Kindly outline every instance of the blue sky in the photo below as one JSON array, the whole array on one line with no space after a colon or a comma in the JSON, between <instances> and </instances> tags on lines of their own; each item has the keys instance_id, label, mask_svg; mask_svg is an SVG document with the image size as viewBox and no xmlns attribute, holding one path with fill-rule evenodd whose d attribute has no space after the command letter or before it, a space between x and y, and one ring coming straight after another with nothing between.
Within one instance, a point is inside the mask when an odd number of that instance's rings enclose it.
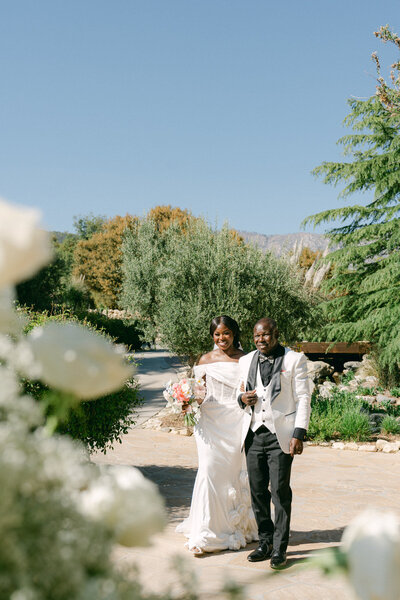
<instances>
[{"instance_id":1,"label":"blue sky","mask_svg":"<svg viewBox=\"0 0 400 600\"><path fill-rule=\"evenodd\" d=\"M288 0L284 2L265 0L1 0L0 5L0 197L42 209L44 225L51 230L72 230L73 216L91 213L108 215L141 214L160 203L186 208L220 226L225 220L237 229L269 234L297 232L304 216L338 205L338 191L313 178L310 171L323 161L341 158L335 141L346 132L341 123L348 111L346 101L349 96L366 97L375 92L375 71L370 56L375 49L388 65L396 55L373 36L373 31L385 23L400 31L400 4L398 0Z\"/></svg>"}]
</instances>

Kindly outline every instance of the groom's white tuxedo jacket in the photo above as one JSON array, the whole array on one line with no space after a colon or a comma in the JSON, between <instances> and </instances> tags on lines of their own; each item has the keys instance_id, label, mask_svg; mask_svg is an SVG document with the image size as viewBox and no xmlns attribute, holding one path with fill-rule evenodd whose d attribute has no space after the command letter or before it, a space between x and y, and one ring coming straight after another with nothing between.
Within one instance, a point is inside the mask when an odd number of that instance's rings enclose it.
<instances>
[{"instance_id":1,"label":"groom's white tuxedo jacket","mask_svg":"<svg viewBox=\"0 0 400 600\"><path fill-rule=\"evenodd\" d=\"M278 441L283 451L289 453L290 442L296 428L307 429L309 423L311 391L307 371L306 357L301 353L285 348L284 355L275 359L274 367L267 393L271 403L272 416ZM238 393L255 388L248 385L257 381L256 375L258 367L258 351L256 350L239 359L239 367L240 377ZM245 405L241 442L243 447L252 419L252 408ZM262 397L265 393L265 387L256 384L257 396Z\"/></svg>"}]
</instances>

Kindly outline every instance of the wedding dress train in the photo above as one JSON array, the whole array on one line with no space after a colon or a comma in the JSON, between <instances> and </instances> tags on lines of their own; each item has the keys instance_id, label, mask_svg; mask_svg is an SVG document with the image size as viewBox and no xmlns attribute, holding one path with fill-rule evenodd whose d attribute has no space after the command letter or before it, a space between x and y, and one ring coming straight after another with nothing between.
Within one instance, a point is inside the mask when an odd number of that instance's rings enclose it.
<instances>
[{"instance_id":1,"label":"wedding dress train","mask_svg":"<svg viewBox=\"0 0 400 600\"><path fill-rule=\"evenodd\" d=\"M228 549L237 550L253 540L258 539L256 522L251 508L250 493L244 455L240 449L243 412L238 405L236 396L239 377L239 367L237 362L221 362L199 365L194 368L196 377L206 377L207 395L201 406L201 415L194 431L198 452L198 470L194 486L189 516L176 529L188 538L187 546L191 550L197 549L206 552Z\"/></svg>"}]
</instances>

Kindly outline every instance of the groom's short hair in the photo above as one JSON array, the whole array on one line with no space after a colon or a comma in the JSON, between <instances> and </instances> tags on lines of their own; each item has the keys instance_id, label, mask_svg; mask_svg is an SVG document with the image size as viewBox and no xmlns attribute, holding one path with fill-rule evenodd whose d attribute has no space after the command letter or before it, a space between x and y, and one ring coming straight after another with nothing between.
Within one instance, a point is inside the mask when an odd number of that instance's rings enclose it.
<instances>
[{"instance_id":1,"label":"groom's short hair","mask_svg":"<svg viewBox=\"0 0 400 600\"><path fill-rule=\"evenodd\" d=\"M278 330L278 326L277 322L273 319L268 317L264 317L260 319L255 323L254 327L255 329L257 325L266 323L274 330Z\"/></svg>"}]
</instances>

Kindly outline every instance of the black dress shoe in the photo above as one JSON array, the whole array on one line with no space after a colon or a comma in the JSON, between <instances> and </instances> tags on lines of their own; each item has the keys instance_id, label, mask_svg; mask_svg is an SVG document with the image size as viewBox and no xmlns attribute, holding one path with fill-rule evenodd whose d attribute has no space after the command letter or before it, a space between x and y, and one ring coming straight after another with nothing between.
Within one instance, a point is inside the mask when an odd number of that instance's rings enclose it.
<instances>
[{"instance_id":1,"label":"black dress shoe","mask_svg":"<svg viewBox=\"0 0 400 600\"><path fill-rule=\"evenodd\" d=\"M273 549L272 544L264 543L266 544L260 544L258 548L252 552L247 556L247 560L251 562L255 562L262 561L266 560L271 557Z\"/></svg>"},{"instance_id":2,"label":"black dress shoe","mask_svg":"<svg viewBox=\"0 0 400 600\"><path fill-rule=\"evenodd\" d=\"M275 569L279 569L285 567L287 563L286 554L287 553L275 550L272 553L270 563L271 568Z\"/></svg>"}]
</instances>

